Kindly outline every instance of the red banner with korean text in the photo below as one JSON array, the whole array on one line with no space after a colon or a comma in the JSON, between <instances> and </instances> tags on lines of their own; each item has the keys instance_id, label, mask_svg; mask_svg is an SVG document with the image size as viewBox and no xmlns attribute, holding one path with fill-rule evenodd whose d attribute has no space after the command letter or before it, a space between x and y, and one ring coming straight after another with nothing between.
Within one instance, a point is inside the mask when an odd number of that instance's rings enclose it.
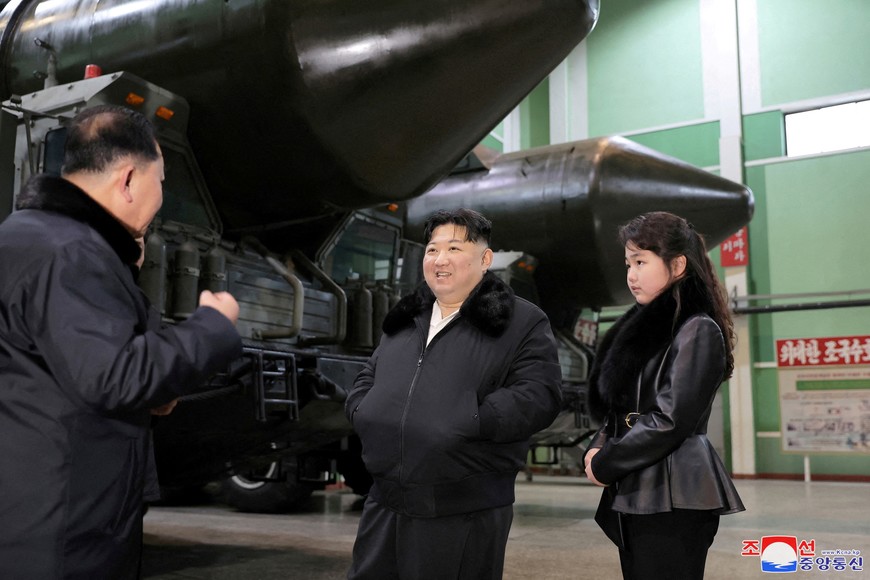
<instances>
[{"instance_id":1,"label":"red banner with korean text","mask_svg":"<svg viewBox=\"0 0 870 580\"><path fill-rule=\"evenodd\" d=\"M848 336L842 337L807 338L776 340L777 367L790 367L848 365L870 365L870 336Z\"/></svg>"},{"instance_id":2,"label":"red banner with korean text","mask_svg":"<svg viewBox=\"0 0 870 580\"><path fill-rule=\"evenodd\" d=\"M746 266L748 263L749 245L748 247L747 227L743 227L720 244L720 261L722 267Z\"/></svg>"}]
</instances>

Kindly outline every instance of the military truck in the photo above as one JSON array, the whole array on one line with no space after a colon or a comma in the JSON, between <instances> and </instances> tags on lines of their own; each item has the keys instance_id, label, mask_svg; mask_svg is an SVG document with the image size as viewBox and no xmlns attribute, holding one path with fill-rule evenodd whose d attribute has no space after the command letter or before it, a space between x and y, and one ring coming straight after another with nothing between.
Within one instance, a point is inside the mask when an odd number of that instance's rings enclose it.
<instances>
[{"instance_id":1,"label":"military truck","mask_svg":"<svg viewBox=\"0 0 870 580\"><path fill-rule=\"evenodd\" d=\"M343 413L344 395L380 337L380 323L390 306L422 280L421 222L432 208L465 206L479 209L494 219L498 271L518 293L540 304L550 317L560 343L565 406L555 423L534 438L533 445L549 449L574 446L593 428L585 411L585 382L592 351L575 332L582 311L628 302L613 228L642 210L669 209L687 216L715 244L748 221L753 209L748 189L619 138L591 140L486 158L471 149L594 26L598 2L552 0L537 8L504 1L502 17L491 19L492 3L443 0L433 7L381 0L363 7L301 1L100 3L93 0L11 1L0 14L0 219L13 208L16 195L30 174L59 171L66 122L79 110L103 103L121 104L141 111L155 123L166 164L164 205L149 231L139 283L169 325L192 313L200 289L229 290L239 301L244 354L154 425L159 477L167 489L195 488L219 479L225 500L245 511L286 510L340 475L354 491L364 494L371 482L360 460L360 445ZM113 72L80 79L92 58ZM431 32L421 36L404 34L409 28Z\"/></svg>"}]
</instances>

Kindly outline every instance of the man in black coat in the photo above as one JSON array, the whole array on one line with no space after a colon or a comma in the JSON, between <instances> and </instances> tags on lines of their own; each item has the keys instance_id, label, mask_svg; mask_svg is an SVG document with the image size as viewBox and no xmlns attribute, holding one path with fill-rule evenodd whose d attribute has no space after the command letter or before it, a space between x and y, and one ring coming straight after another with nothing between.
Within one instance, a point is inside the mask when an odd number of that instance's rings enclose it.
<instances>
[{"instance_id":1,"label":"man in black coat","mask_svg":"<svg viewBox=\"0 0 870 580\"><path fill-rule=\"evenodd\" d=\"M16 210L0 227L0 579L9 580L78 579L125 579L138 577L141 552L143 490L148 469L150 410L160 408L170 411L173 400L188 392L241 353L241 340L234 326L239 306L229 293L202 293L199 308L188 320L166 329L149 328L149 303L134 281L133 271L141 250L135 239L142 236L162 203L163 158L152 126L142 115L121 107L100 106L81 112L69 126L62 177L39 175L29 180L19 197Z\"/></svg>"},{"instance_id":2,"label":"man in black coat","mask_svg":"<svg viewBox=\"0 0 870 580\"><path fill-rule=\"evenodd\" d=\"M489 220L473 210L437 211L425 223L424 283L387 314L382 341L358 377L346 403L346 411L363 444L363 460L375 480L363 509L348 579L455 580L486 580L502 578L505 549L511 523L516 474L525 464L531 435L551 424L559 411L561 374L555 341L545 314L533 304L514 296L510 288L488 270L492 262Z\"/></svg>"}]
</instances>

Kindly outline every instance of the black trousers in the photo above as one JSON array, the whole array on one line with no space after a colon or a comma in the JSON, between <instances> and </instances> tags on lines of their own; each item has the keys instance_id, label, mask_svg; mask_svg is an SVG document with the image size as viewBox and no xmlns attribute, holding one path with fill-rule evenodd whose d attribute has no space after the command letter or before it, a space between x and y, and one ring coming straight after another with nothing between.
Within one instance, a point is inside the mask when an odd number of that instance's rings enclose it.
<instances>
[{"instance_id":1,"label":"black trousers","mask_svg":"<svg viewBox=\"0 0 870 580\"><path fill-rule=\"evenodd\" d=\"M503 572L505 549L513 516L513 506L507 506L452 516L433 518L415 518L399 514L388 509L369 496L365 503L353 551L353 561L347 576L350 580L501 580Z\"/></svg>"},{"instance_id":2,"label":"black trousers","mask_svg":"<svg viewBox=\"0 0 870 580\"><path fill-rule=\"evenodd\" d=\"M703 580L707 552L713 541L719 525L719 516L709 511L676 509L670 512L645 515L623 514L623 527L626 549L618 551L624 580Z\"/></svg>"}]
</instances>

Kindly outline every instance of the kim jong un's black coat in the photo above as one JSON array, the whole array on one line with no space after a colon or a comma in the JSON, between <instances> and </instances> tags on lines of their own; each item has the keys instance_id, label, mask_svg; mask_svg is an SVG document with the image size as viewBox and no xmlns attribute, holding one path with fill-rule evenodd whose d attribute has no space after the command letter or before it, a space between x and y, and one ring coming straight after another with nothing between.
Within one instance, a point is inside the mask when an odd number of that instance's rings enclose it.
<instances>
[{"instance_id":1,"label":"kim jong un's black coat","mask_svg":"<svg viewBox=\"0 0 870 580\"><path fill-rule=\"evenodd\" d=\"M384 321L385 334L377 350L360 373L346 403L346 411L362 441L364 462L375 480L371 494L389 509L409 516L429 518L483 510L513 504L515 477L526 461L529 437L552 422L561 409L561 373L555 341L546 315L534 305L513 295L512 290L494 274L488 272L463 304L457 317L426 345L434 296L425 284L399 302Z\"/></svg>"},{"instance_id":2,"label":"kim jong un's black coat","mask_svg":"<svg viewBox=\"0 0 870 580\"><path fill-rule=\"evenodd\" d=\"M603 339L590 375L590 408L603 425L592 441L589 448L601 448L592 460L592 472L601 483L614 485L604 491L605 498L596 520L609 521L605 509L631 514L650 514L680 509L709 510L720 515L742 511L744 507L722 462L706 436L707 426L715 394L723 379L726 346L720 327L705 313L713 311L705 295L695 287L697 279L676 282L680 298L679 310L673 292L666 291L645 306L635 305L608 331Z\"/></svg>"},{"instance_id":3,"label":"kim jong un's black coat","mask_svg":"<svg viewBox=\"0 0 870 580\"><path fill-rule=\"evenodd\" d=\"M19 209L0 225L0 577L5 580L94 579L136 579L141 548L142 506L149 450L149 411L191 390L241 352L240 337L228 319L212 308L199 308L186 322L161 330L149 331L149 303L134 281L132 266L140 254L138 246L121 224L76 186L61 178L42 176L32 179L20 198Z\"/></svg>"}]
</instances>

